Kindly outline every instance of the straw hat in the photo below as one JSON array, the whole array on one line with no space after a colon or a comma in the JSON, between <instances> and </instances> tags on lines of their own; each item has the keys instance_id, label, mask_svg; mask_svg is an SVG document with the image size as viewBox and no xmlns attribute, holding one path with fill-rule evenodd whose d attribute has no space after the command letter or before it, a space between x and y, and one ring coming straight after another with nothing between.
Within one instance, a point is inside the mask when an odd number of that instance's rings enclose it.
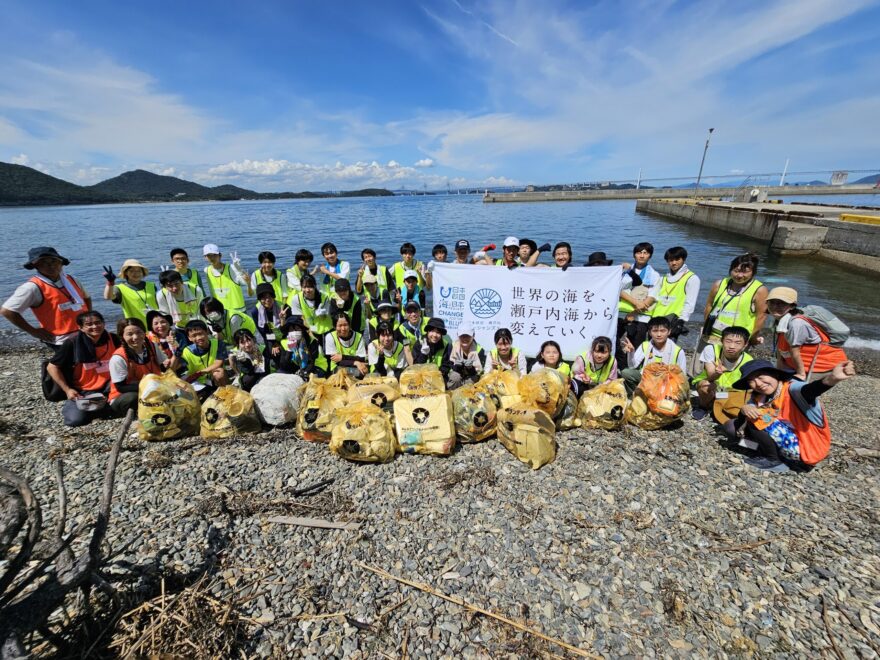
<instances>
[{"instance_id":1,"label":"straw hat","mask_svg":"<svg viewBox=\"0 0 880 660\"><path fill-rule=\"evenodd\" d=\"M119 272L119 277L124 278L126 277L126 272L129 268L136 267L141 268L145 278L149 272L146 266L145 267L142 263L135 259L127 259L123 264Z\"/></svg>"}]
</instances>

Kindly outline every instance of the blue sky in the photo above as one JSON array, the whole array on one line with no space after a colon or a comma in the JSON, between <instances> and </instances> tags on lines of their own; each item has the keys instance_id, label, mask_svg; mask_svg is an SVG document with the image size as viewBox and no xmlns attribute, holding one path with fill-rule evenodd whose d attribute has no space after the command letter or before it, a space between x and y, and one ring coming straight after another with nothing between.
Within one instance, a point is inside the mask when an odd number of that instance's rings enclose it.
<instances>
[{"instance_id":1,"label":"blue sky","mask_svg":"<svg viewBox=\"0 0 880 660\"><path fill-rule=\"evenodd\" d=\"M705 173L720 175L780 171L788 157L793 171L878 168L880 161L880 6L875 0L785 0L757 2L469 2L457 0L422 2L149 2L0 0L0 161L23 163L77 183L92 183L138 167L214 185L232 183L259 190L304 190L492 185L627 179L691 175L696 171L708 127L715 127Z\"/></svg>"}]
</instances>

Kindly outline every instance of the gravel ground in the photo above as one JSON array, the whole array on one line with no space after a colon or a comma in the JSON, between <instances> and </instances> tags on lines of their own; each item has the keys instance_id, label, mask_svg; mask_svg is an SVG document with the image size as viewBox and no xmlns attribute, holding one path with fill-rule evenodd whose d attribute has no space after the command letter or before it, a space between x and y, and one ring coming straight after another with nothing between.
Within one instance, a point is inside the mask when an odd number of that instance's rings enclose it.
<instances>
[{"instance_id":1,"label":"gravel ground","mask_svg":"<svg viewBox=\"0 0 880 660\"><path fill-rule=\"evenodd\" d=\"M880 449L876 412L880 404L880 379L859 375L824 396L835 432L831 456L810 474L766 474L745 467L739 455L722 447L711 423L687 419L679 429L647 432L631 428L619 433L573 431L560 434L557 461L537 471L528 470L494 440L464 447L446 459L403 455L387 465L354 465L333 457L324 446L301 442L285 429L227 441L187 440L147 444L131 438L122 448L108 541L115 550L131 542L114 560L120 575L130 562L147 574L194 575L210 570L214 595L241 599L244 613L261 623L252 626L247 654L282 657L513 657L568 656L566 651L422 591L391 581L362 568L361 563L431 586L600 656L831 657L835 653L828 632L845 657L875 657L880 640L880 574L878 526L878 460L858 455L856 448ZM0 454L4 465L27 477L44 506L44 524L51 528L56 498L50 451L64 455L71 520L86 519L96 510L107 450L120 421L99 422L78 431L62 427L59 405L42 400L36 380L40 350L21 348L0 353ZM361 522L357 531L311 529L267 522L278 513ZM328 479L336 480L319 495L294 497L289 490Z\"/></svg>"}]
</instances>

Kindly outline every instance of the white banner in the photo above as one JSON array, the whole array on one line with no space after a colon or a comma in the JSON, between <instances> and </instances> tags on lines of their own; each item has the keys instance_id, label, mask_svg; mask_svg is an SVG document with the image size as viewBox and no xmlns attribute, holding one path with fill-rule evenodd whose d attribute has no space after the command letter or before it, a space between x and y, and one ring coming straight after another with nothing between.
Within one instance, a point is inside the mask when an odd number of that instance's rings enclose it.
<instances>
[{"instance_id":1,"label":"white banner","mask_svg":"<svg viewBox=\"0 0 880 660\"><path fill-rule=\"evenodd\" d=\"M494 349L494 331L506 327L512 332L514 346L530 357L535 357L544 341L552 339L560 345L565 359L572 360L580 353L588 349L596 336L607 336L615 343L621 272L620 266L596 267L573 267L566 270L538 267L509 269L500 267L436 263L433 272L433 315L443 319L452 339L456 337L459 324L473 324L479 344L487 351Z\"/></svg>"}]
</instances>

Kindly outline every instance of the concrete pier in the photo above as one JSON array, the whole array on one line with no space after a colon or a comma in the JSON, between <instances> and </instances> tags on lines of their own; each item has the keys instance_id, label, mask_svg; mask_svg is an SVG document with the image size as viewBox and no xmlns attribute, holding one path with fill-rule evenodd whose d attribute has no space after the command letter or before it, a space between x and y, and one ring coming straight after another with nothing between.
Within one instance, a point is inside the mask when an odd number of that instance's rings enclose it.
<instances>
[{"instance_id":1,"label":"concrete pier","mask_svg":"<svg viewBox=\"0 0 880 660\"><path fill-rule=\"evenodd\" d=\"M665 189L649 188L649 189L552 191L538 192L486 193L483 199L484 203L560 201L584 201L655 198L661 196L665 198L694 198L694 190L685 188L679 189L671 188ZM825 195L860 194L880 194L880 189L870 185L857 185L829 186L755 186L772 196ZM728 188L701 188L699 192L702 199L708 197L714 198L731 197L742 190L737 187Z\"/></svg>"},{"instance_id":2,"label":"concrete pier","mask_svg":"<svg viewBox=\"0 0 880 660\"><path fill-rule=\"evenodd\" d=\"M880 208L869 209L843 206L832 206L809 204L756 203L683 200L677 199L650 199L637 201L636 210L647 214L729 232L768 243L773 250L783 254L814 255L880 273Z\"/></svg>"}]
</instances>

